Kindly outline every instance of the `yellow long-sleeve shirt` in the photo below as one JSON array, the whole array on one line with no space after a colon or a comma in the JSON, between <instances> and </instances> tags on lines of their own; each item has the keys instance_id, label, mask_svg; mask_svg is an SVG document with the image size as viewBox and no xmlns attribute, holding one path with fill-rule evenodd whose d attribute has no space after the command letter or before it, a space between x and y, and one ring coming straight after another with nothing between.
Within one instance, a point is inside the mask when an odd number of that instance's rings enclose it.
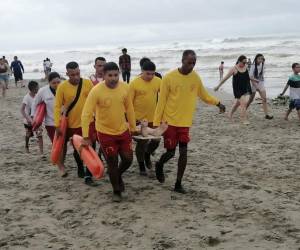
<instances>
[{"instance_id":1,"label":"yellow long-sleeve shirt","mask_svg":"<svg viewBox=\"0 0 300 250\"><path fill-rule=\"evenodd\" d=\"M60 83L57 89L55 98L54 107L54 125L58 128L60 119L62 107L68 107L72 102L75 98L77 91L78 85L73 85L67 80ZM80 96L76 104L73 108L68 115L68 128L77 128L81 127L81 114L86 100L89 93L93 87L93 85L91 81L87 79L83 79L82 83L82 87L81 91Z\"/></svg>"},{"instance_id":2,"label":"yellow long-sleeve shirt","mask_svg":"<svg viewBox=\"0 0 300 250\"><path fill-rule=\"evenodd\" d=\"M193 115L196 107L196 103L197 97L200 97L202 101L209 104L216 105L219 103L219 100L213 96L209 94L203 85L200 76L194 71L187 75L181 74L178 69L177 69L170 72L163 77L162 84L160 90L160 94L159 99L155 113L154 120L154 125L157 126L163 121L168 123L169 125L181 127L189 127L192 125Z\"/></svg>"},{"instance_id":3,"label":"yellow long-sleeve shirt","mask_svg":"<svg viewBox=\"0 0 300 250\"><path fill-rule=\"evenodd\" d=\"M161 79L155 76L152 80L148 82L142 79L141 76L139 76L132 81L131 81L129 86L130 96L132 100L133 105L136 119L139 120L145 119L149 122L153 122L154 115L157 103L158 94L160 87L161 83Z\"/></svg>"},{"instance_id":4,"label":"yellow long-sleeve shirt","mask_svg":"<svg viewBox=\"0 0 300 250\"><path fill-rule=\"evenodd\" d=\"M128 129L128 125L125 118L125 113L126 113L129 125L130 131L136 131L135 116L132 102L129 96L129 86L123 82L119 82L116 88L112 89L106 86L105 82L102 82L94 87L90 93L87 99L81 116L83 137L88 137L89 125L94 113L96 120L96 130L99 132L112 135L118 135L123 133Z\"/></svg>"}]
</instances>

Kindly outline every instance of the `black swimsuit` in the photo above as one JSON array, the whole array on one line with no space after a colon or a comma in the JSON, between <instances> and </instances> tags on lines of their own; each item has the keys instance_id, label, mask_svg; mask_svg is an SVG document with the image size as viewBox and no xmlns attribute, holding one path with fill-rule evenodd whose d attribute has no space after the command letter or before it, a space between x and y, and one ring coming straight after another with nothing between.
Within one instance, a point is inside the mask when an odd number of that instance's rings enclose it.
<instances>
[{"instance_id":1,"label":"black swimsuit","mask_svg":"<svg viewBox=\"0 0 300 250\"><path fill-rule=\"evenodd\" d=\"M247 94L251 94L251 90L250 79L249 74L247 69L245 72L239 72L237 69L237 74L233 75L232 83L234 96L237 100L238 99L242 96Z\"/></svg>"}]
</instances>

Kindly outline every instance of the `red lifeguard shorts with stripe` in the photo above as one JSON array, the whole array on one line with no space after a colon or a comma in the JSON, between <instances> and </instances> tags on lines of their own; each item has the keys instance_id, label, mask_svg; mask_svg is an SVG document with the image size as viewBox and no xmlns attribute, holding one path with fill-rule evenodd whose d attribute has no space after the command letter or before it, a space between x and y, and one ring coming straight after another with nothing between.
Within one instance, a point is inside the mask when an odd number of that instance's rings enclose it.
<instances>
[{"instance_id":1,"label":"red lifeguard shorts with stripe","mask_svg":"<svg viewBox=\"0 0 300 250\"><path fill-rule=\"evenodd\" d=\"M99 132L97 132L97 136L100 143L102 149L106 157L115 156L119 154L120 153L132 153L132 139L130 134L128 130L123 133L119 135L112 135L106 134Z\"/></svg>"},{"instance_id":2,"label":"red lifeguard shorts with stripe","mask_svg":"<svg viewBox=\"0 0 300 250\"><path fill-rule=\"evenodd\" d=\"M170 125L169 125L167 129L163 135L164 139L164 147L167 149L175 149L177 145L179 142L183 143L187 143L190 141L189 132L190 127L178 127Z\"/></svg>"}]
</instances>

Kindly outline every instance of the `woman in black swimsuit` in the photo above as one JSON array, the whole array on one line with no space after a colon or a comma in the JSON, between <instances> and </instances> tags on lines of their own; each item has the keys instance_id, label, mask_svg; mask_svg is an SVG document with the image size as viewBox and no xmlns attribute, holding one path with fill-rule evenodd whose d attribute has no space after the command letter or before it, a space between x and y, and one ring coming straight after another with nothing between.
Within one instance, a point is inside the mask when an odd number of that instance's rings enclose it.
<instances>
[{"instance_id":1,"label":"woman in black swimsuit","mask_svg":"<svg viewBox=\"0 0 300 250\"><path fill-rule=\"evenodd\" d=\"M229 115L229 118L232 119L234 113L237 109L239 106L241 111L240 117L242 123L246 125L249 124L247 117L246 109L248 100L249 100L249 95L251 94L251 90L250 79L247 67L247 59L245 56L241 55L238 59L236 65L232 68L230 70L223 80L222 79L218 86L213 89L217 92L221 86L232 76L232 83L234 96L236 100L233 106Z\"/></svg>"}]
</instances>

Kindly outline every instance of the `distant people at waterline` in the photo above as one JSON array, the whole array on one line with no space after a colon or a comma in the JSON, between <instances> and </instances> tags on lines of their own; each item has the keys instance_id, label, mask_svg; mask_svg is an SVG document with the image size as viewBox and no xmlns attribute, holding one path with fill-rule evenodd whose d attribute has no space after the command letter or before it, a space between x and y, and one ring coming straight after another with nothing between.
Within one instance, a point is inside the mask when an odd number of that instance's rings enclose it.
<instances>
[{"instance_id":1,"label":"distant people at waterline","mask_svg":"<svg viewBox=\"0 0 300 250\"><path fill-rule=\"evenodd\" d=\"M224 62L222 61L219 67L219 79L222 80L223 79L224 69Z\"/></svg>"},{"instance_id":2,"label":"distant people at waterline","mask_svg":"<svg viewBox=\"0 0 300 250\"><path fill-rule=\"evenodd\" d=\"M129 55L127 53L127 49L125 48L122 49L122 54L124 54L119 57L119 65L122 75L123 81L128 83L130 82L131 66L131 59Z\"/></svg>"}]
</instances>

